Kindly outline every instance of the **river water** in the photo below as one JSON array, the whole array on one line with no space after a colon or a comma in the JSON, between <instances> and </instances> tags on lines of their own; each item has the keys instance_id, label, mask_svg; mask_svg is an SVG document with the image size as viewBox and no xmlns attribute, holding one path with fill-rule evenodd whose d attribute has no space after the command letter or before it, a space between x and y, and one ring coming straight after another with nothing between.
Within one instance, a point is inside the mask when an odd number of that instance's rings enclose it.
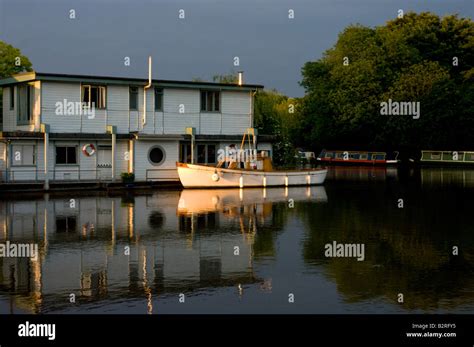
<instances>
[{"instance_id":1,"label":"river water","mask_svg":"<svg viewBox=\"0 0 474 347\"><path fill-rule=\"evenodd\" d=\"M474 169L424 168L420 169L350 168L331 168L325 185L320 187L208 190L158 190L143 194L60 194L29 197L21 194L12 198L0 197L0 244L31 244L38 245L38 257L0 257L0 313L300 313L474 313ZM363 244L364 257L326 257L327 244Z\"/></svg>"}]
</instances>

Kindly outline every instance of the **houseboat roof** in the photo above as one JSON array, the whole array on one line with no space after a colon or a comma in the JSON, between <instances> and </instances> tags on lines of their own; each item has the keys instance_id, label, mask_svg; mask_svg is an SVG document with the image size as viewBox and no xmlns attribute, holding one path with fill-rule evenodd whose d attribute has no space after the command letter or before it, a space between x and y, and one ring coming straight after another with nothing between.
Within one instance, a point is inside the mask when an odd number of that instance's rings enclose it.
<instances>
[{"instance_id":1,"label":"houseboat roof","mask_svg":"<svg viewBox=\"0 0 474 347\"><path fill-rule=\"evenodd\" d=\"M63 74L34 72L25 72L13 75L11 77L0 80L0 86L6 86L24 82L39 81L79 82L84 83L124 84L147 84L149 79L141 78L120 77L106 76L81 75ZM213 88L229 90L248 90L263 89L264 85L250 84L244 84L240 85L227 83L221 83L198 81L157 80L153 78L152 83L155 86L174 88Z\"/></svg>"}]
</instances>

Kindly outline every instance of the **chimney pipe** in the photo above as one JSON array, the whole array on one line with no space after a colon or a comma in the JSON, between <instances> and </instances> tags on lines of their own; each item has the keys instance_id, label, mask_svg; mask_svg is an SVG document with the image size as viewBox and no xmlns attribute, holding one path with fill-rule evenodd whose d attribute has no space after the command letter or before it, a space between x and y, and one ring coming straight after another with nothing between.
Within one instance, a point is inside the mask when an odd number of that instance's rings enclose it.
<instances>
[{"instance_id":1,"label":"chimney pipe","mask_svg":"<svg viewBox=\"0 0 474 347\"><path fill-rule=\"evenodd\" d=\"M148 69L149 67L148 76L148 83L145 87L144 85L144 95L143 114L143 122L142 129L143 129L147 122L147 113L146 102L147 104L146 97L146 91L151 87L152 83L152 58L150 55L148 58Z\"/></svg>"},{"instance_id":2,"label":"chimney pipe","mask_svg":"<svg viewBox=\"0 0 474 347\"><path fill-rule=\"evenodd\" d=\"M243 71L239 71L238 74L238 85L241 86L242 86L243 82Z\"/></svg>"}]
</instances>

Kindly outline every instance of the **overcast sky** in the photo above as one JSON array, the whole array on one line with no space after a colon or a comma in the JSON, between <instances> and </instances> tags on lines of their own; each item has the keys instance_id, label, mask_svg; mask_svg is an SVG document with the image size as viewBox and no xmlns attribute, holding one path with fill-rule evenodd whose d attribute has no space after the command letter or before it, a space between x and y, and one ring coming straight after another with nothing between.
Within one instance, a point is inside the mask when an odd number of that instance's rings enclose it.
<instances>
[{"instance_id":1,"label":"overcast sky","mask_svg":"<svg viewBox=\"0 0 474 347\"><path fill-rule=\"evenodd\" d=\"M370 26L380 25L396 17L398 9L409 11L431 11L441 15L457 13L464 17L474 17L474 0L187 0L0 0L0 39L20 49L32 62L35 70L42 72L133 77L147 77L147 55L153 55L153 78L180 80L190 80L196 77L210 79L213 74L244 70L244 82L262 84L267 88L274 88L291 96L302 96L304 92L298 83L301 79L301 67L307 61L320 59L322 53L334 44L340 31L349 24L359 23ZM70 9L75 9L76 20L69 19ZM125 66L123 59L128 56L131 60L131 66ZM184 9L185 19L179 19L179 9ZM289 9L294 10L294 19L287 18ZM240 61L240 67L233 66L236 55Z\"/></svg>"}]
</instances>

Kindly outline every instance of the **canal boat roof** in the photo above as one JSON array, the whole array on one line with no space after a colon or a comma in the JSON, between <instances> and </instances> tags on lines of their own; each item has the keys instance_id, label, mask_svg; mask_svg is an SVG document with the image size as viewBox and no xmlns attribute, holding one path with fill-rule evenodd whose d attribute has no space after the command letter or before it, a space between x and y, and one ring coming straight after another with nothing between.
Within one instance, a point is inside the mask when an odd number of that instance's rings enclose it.
<instances>
[{"instance_id":1,"label":"canal boat roof","mask_svg":"<svg viewBox=\"0 0 474 347\"><path fill-rule=\"evenodd\" d=\"M455 151L451 150L421 150L422 153L451 153L455 152L460 153L474 153L474 151L460 150Z\"/></svg>"},{"instance_id":2,"label":"canal boat roof","mask_svg":"<svg viewBox=\"0 0 474 347\"><path fill-rule=\"evenodd\" d=\"M461 151L463 150L455 151L449 151L427 150L422 150L421 155L420 162L445 162L468 163L474 163L474 151ZM453 153L457 153L458 158L454 160Z\"/></svg>"},{"instance_id":3,"label":"canal boat roof","mask_svg":"<svg viewBox=\"0 0 474 347\"><path fill-rule=\"evenodd\" d=\"M325 150L325 149L321 151L326 153L330 152L337 153L346 153L344 152L351 153L364 153L381 154L387 154L386 152L374 151L354 151L348 150L350 151L344 150Z\"/></svg>"},{"instance_id":4,"label":"canal boat roof","mask_svg":"<svg viewBox=\"0 0 474 347\"><path fill-rule=\"evenodd\" d=\"M147 84L148 80L144 78L116 77L108 76L78 75L35 72L33 71L16 74L10 77L0 80L0 87L12 85L19 83L37 81L77 82L86 83L97 84L101 83L106 84ZM240 85L227 83L222 83L198 81L187 81L169 80L153 79L152 82L153 86L172 88L190 88L194 89L205 88L229 90L241 90L250 91L258 89L263 89L264 85L250 84L244 84Z\"/></svg>"}]
</instances>

